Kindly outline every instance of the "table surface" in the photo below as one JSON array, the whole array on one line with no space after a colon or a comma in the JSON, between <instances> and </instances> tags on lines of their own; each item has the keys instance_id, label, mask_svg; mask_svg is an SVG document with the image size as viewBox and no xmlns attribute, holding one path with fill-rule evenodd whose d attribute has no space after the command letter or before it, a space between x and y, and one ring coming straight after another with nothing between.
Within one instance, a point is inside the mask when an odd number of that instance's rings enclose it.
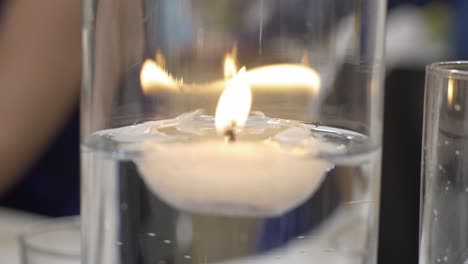
<instances>
[{"instance_id":1,"label":"table surface","mask_svg":"<svg viewBox=\"0 0 468 264\"><path fill-rule=\"evenodd\" d=\"M26 229L33 224L46 217L22 212L0 207L0 249L1 263L16 264L20 264L18 236L22 231Z\"/></svg>"},{"instance_id":2,"label":"table surface","mask_svg":"<svg viewBox=\"0 0 468 264\"><path fill-rule=\"evenodd\" d=\"M262 264L274 262L279 254L285 263L303 263L307 262L307 255L313 254L323 260L322 263L334 264L339 263L343 263L344 259L350 260L350 256L342 254L331 254L323 250L328 244L327 240L322 241L320 232L316 234L318 239L297 240L280 249L272 251L263 255L241 260L223 262L226 264ZM20 264L20 249L18 241L18 235L47 217L12 210L0 207L0 263L11 264ZM346 214L346 218L339 214L335 215L324 227L322 231L326 234L333 234L342 233L343 230L349 230L340 235L340 242L351 245L355 241L362 241L356 243L360 245L365 238L358 235L363 233L361 229L365 227L360 225L355 225L354 217L359 217L361 210L353 210L353 215ZM355 260L357 264L360 256L354 256ZM298 252L307 252L307 254L298 254Z\"/></svg>"}]
</instances>

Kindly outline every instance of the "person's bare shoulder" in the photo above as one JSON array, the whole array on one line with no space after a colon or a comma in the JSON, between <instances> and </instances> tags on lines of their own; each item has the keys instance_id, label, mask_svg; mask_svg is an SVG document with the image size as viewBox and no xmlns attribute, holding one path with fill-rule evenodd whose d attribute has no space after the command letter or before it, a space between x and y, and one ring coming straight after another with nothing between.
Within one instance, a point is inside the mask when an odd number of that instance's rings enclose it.
<instances>
[{"instance_id":1,"label":"person's bare shoulder","mask_svg":"<svg viewBox=\"0 0 468 264\"><path fill-rule=\"evenodd\" d=\"M65 1L51 0L32 1L28 0L15 0L7 2L2 13L0 39L0 119L5 126L0 132L0 190L0 194L6 190L16 182L20 176L40 154L61 127L78 99L79 90L81 47L80 20L80 0Z\"/></svg>"}]
</instances>

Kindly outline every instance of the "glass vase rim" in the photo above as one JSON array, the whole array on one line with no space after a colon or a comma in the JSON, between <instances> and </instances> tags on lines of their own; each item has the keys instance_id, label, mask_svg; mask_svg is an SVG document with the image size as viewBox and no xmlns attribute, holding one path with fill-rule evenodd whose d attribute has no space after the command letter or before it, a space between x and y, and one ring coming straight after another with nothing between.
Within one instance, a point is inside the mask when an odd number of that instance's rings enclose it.
<instances>
[{"instance_id":1,"label":"glass vase rim","mask_svg":"<svg viewBox=\"0 0 468 264\"><path fill-rule=\"evenodd\" d=\"M455 79L461 79L468 80L468 60L460 60L458 61L451 61L437 62L427 65L426 68L427 73L437 75L444 77L449 77Z\"/></svg>"}]
</instances>

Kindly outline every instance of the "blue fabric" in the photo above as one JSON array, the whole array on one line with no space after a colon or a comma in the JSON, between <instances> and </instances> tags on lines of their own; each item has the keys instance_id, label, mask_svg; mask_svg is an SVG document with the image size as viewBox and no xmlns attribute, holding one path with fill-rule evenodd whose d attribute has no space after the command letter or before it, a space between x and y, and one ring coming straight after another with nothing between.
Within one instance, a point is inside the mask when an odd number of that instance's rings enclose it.
<instances>
[{"instance_id":1,"label":"blue fabric","mask_svg":"<svg viewBox=\"0 0 468 264\"><path fill-rule=\"evenodd\" d=\"M24 176L23 180L12 190L0 200L0 205L51 216L57 216L74 215L79 213L79 195L80 191L79 164L79 115L77 109L66 125L62 132L51 146Z\"/></svg>"},{"instance_id":2,"label":"blue fabric","mask_svg":"<svg viewBox=\"0 0 468 264\"><path fill-rule=\"evenodd\" d=\"M455 18L455 23L454 38L456 55L458 60L468 60L468 4L468 0L456 0L454 8Z\"/></svg>"},{"instance_id":3,"label":"blue fabric","mask_svg":"<svg viewBox=\"0 0 468 264\"><path fill-rule=\"evenodd\" d=\"M392 8L399 5L405 4L422 5L432 2L436 2L432 0L388 0L388 7L391 8ZM445 1L443 2L447 2L449 1Z\"/></svg>"}]
</instances>

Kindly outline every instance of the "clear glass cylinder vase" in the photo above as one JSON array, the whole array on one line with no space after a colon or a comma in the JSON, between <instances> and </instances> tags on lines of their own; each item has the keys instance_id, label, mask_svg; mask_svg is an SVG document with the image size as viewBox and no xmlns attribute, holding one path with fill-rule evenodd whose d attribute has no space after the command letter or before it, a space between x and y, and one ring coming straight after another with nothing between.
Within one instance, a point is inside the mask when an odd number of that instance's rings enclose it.
<instances>
[{"instance_id":1,"label":"clear glass cylinder vase","mask_svg":"<svg viewBox=\"0 0 468 264\"><path fill-rule=\"evenodd\" d=\"M383 90L383 50L386 1L329 0L137 0L83 0L83 83L81 107L82 121L82 248L83 264L122 263L312 263L375 263L380 184L380 162Z\"/></svg>"},{"instance_id":2,"label":"clear glass cylinder vase","mask_svg":"<svg viewBox=\"0 0 468 264\"><path fill-rule=\"evenodd\" d=\"M424 120L421 180L421 217L419 263L468 263L468 221L468 177L466 173L468 162L468 111L468 61L459 61L457 62L440 62L427 66L426 75Z\"/></svg>"}]
</instances>

